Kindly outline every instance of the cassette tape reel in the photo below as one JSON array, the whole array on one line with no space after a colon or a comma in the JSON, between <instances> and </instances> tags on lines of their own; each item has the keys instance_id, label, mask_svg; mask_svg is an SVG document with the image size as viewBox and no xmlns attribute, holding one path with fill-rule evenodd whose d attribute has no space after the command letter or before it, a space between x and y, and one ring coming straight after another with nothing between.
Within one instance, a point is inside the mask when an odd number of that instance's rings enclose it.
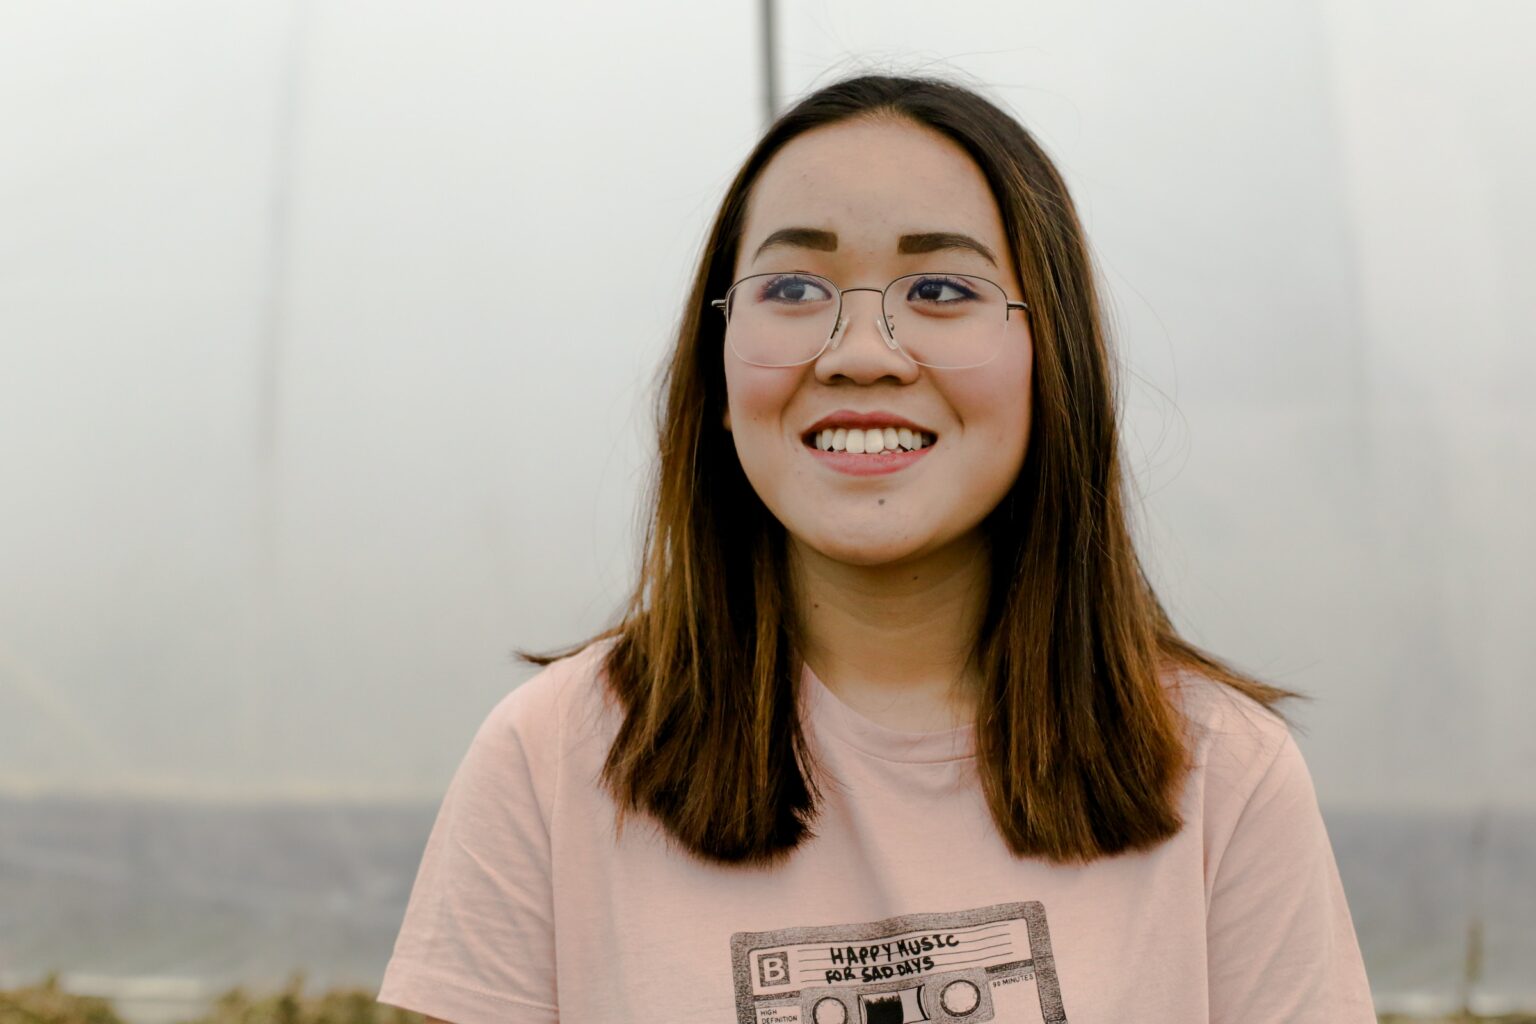
<instances>
[{"instance_id":1,"label":"cassette tape reel","mask_svg":"<svg viewBox=\"0 0 1536 1024\"><path fill-rule=\"evenodd\" d=\"M991 987L986 970L978 968L931 975L918 982L893 982L857 988L812 988L801 991L800 1019L807 1024L971 1024L993 1020L994 1012Z\"/></svg>"}]
</instances>

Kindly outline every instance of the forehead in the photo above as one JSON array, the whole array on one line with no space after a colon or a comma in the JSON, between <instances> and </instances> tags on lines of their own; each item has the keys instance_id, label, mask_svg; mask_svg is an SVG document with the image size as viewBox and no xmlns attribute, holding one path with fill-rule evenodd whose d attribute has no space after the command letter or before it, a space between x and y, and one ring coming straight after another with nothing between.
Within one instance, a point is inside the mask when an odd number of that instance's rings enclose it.
<instances>
[{"instance_id":1,"label":"forehead","mask_svg":"<svg viewBox=\"0 0 1536 1024\"><path fill-rule=\"evenodd\" d=\"M846 122L814 129L793 139L771 159L752 188L737 261L738 269L751 262L757 246L772 232L790 226L820 228L836 232L840 242L836 257L891 257L898 235L919 231L951 231L971 235L990 246L1002 261L1009 255L1000 214L982 171L960 145L932 129L904 121Z\"/></svg>"}]
</instances>

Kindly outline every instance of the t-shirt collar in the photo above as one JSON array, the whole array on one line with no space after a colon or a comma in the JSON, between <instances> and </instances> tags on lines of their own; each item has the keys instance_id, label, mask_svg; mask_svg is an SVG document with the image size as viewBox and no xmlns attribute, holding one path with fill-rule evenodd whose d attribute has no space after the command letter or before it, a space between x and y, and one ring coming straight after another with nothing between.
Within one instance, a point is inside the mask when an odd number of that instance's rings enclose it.
<instances>
[{"instance_id":1,"label":"t-shirt collar","mask_svg":"<svg viewBox=\"0 0 1536 1024\"><path fill-rule=\"evenodd\" d=\"M802 663L801 698L805 716L813 728L874 757L890 761L913 763L935 763L962 760L974 757L975 725L970 723L950 729L930 732L909 732L892 729L875 722L847 705L820 680L807 664Z\"/></svg>"}]
</instances>

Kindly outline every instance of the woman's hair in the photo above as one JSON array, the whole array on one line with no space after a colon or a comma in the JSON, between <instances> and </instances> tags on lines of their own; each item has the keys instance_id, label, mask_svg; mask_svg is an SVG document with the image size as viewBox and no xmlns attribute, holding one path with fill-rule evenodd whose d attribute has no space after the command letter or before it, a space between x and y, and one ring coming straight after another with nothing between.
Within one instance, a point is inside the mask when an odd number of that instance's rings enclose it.
<instances>
[{"instance_id":1,"label":"woman's hair","mask_svg":"<svg viewBox=\"0 0 1536 1024\"><path fill-rule=\"evenodd\" d=\"M620 828L627 813L648 812L681 846L710 861L772 863L811 836L821 794L797 709L801 664L784 530L749 484L721 418L727 403L723 356L725 320L708 305L730 287L753 182L776 153L805 131L850 120L902 120L932 129L959 144L982 170L996 201L1030 312L1034 351L1029 442L1023 466L1009 493L982 523L990 554L990 594L970 656L984 683L977 698L976 767L997 831L1014 853L1067 864L1153 846L1179 832L1178 800L1189 763L1181 714L1162 679L1190 669L1269 706L1295 693L1252 679L1180 638L1157 599L1134 551L1121 477L1114 386L1103 318L1083 230L1061 176L1031 134L1001 108L967 88L934 78L870 74L835 82L806 97L772 123L731 184L708 236L662 385L658 415L659 455L638 583L617 625L570 649L521 657L540 666L612 637L604 664L611 693L624 712L600 779L616 799Z\"/></svg>"}]
</instances>

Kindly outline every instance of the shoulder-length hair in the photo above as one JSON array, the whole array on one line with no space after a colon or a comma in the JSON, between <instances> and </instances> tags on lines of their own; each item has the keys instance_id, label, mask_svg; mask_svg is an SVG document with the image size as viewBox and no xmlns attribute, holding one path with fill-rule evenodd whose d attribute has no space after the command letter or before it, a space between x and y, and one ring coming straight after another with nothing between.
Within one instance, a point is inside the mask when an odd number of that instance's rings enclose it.
<instances>
[{"instance_id":1,"label":"shoulder-length hair","mask_svg":"<svg viewBox=\"0 0 1536 1024\"><path fill-rule=\"evenodd\" d=\"M1013 854L1067 864L1152 847L1180 831L1179 796L1190 763L1181 714L1162 676L1192 670L1270 707L1295 693L1250 678L1181 638L1156 598L1134 550L1121 480L1115 388L1089 250L1071 198L1056 168L1028 131L991 101L959 85L934 78L872 74L837 81L804 98L772 124L731 183L708 235L661 388L657 427L660 443L639 579L618 624L584 643L550 654L517 653L540 666L611 638L602 667L623 715L600 778L615 800L620 828L627 813L648 813L687 851L719 863L770 864L811 837L821 795L797 708L801 665L784 531L748 483L721 418L726 405L724 319L708 304L730 287L750 193L762 169L788 142L811 129L854 119L901 118L940 132L964 148L984 174L997 204L1030 312L1034 350L1030 438L1020 476L983 525L992 563L987 607L969 655L984 682L977 702L976 767L995 826Z\"/></svg>"}]
</instances>

